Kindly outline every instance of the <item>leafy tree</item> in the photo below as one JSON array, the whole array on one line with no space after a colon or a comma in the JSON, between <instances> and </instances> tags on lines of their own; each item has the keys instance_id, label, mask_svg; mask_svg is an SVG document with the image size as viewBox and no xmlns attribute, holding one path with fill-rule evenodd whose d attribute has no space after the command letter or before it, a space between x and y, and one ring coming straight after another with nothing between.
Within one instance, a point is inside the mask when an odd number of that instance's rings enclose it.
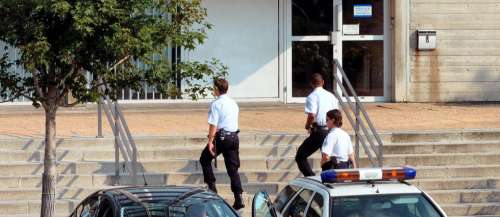
<instances>
[{"instance_id":1,"label":"leafy tree","mask_svg":"<svg viewBox=\"0 0 500 217\"><path fill-rule=\"evenodd\" d=\"M206 38L206 32L212 26L205 21L206 11L201 4L201 0L39 0L0 0L0 40L19 52L19 59L9 60L6 53L0 57L0 97L6 101L11 101L20 97L30 99L35 107L44 107L46 121L45 146L41 216L54 217L55 201L56 168L55 164L56 112L69 92L80 103L97 101L103 95L116 96L116 91L126 87L139 90L145 81L166 96L178 97L187 95L195 99L205 95L209 87L203 82L215 76L225 75L228 69L215 60L203 63L197 62L180 62L174 67L165 57L166 52L174 47L180 47L186 50L192 50ZM184 92L177 87L175 75L180 75L188 85ZM13 70L14 66L24 68L25 75L16 74ZM87 71L93 74L89 84L85 75ZM105 86L105 91L100 91L101 86Z\"/></svg>"}]
</instances>

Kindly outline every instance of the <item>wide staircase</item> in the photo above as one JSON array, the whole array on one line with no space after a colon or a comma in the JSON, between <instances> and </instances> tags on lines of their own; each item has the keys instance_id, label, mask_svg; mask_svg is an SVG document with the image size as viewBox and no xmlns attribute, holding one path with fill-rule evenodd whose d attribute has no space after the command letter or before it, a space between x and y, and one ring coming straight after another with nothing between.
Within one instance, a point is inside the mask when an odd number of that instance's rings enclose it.
<instances>
[{"instance_id":1,"label":"wide staircase","mask_svg":"<svg viewBox=\"0 0 500 217\"><path fill-rule=\"evenodd\" d=\"M417 179L412 182L428 192L445 210L449 216L500 216L500 131L462 131L458 132L427 132L381 133L384 144L384 165L410 165L417 167ZM57 188L57 216L68 216L70 212L79 201L97 189L114 186L117 180L120 185L130 185L132 180L120 163L121 176L119 180L115 179L114 145L112 138L74 138L72 139L58 139L57 146L58 171ZM39 216L41 192L41 174L43 170L43 139L10 139L0 141L0 217L13 216ZM290 180L300 175L293 159L297 148L306 135L250 134L240 134L241 169L240 173L244 188L247 207L251 207L251 199L256 191L264 190L274 195ZM136 143L139 150L140 175L138 181L142 184L146 181L148 185L203 185L203 178L198 159L206 140L203 136L188 136L186 137L158 137L136 138ZM229 179L225 173L223 159L220 155L216 172L219 192L232 205L232 196L229 185ZM315 169L319 172L319 152L312 156L311 162ZM361 165L368 166L367 158L361 155ZM243 215L250 216L250 209L246 208Z\"/></svg>"}]
</instances>

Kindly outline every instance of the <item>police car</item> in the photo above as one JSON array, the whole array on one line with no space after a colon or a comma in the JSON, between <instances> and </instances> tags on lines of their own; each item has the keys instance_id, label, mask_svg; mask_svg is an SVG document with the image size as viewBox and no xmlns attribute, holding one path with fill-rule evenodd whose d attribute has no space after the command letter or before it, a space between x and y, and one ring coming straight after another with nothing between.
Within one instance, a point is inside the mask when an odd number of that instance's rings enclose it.
<instances>
[{"instance_id":1,"label":"police car","mask_svg":"<svg viewBox=\"0 0 500 217\"><path fill-rule=\"evenodd\" d=\"M398 167L396 168L377 168L330 170L322 172L320 176L303 178L298 178L290 182L277 196L273 204L266 192L259 192L254 196L252 210L252 217L323 217L442 217L446 217L445 213L428 194L405 181L416 177L416 170L411 167Z\"/></svg>"}]
</instances>

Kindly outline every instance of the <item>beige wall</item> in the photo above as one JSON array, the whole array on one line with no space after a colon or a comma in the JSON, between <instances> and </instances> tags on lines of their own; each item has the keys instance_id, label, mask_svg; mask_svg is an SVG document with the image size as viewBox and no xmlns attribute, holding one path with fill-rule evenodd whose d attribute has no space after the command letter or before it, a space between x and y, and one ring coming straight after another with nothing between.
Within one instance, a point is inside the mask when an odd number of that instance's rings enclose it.
<instances>
[{"instance_id":1,"label":"beige wall","mask_svg":"<svg viewBox=\"0 0 500 217\"><path fill-rule=\"evenodd\" d=\"M409 0L409 24L409 42L407 72L401 72L405 67L395 65L395 78L396 87L406 74L407 84L398 86L405 86L406 93L402 93L402 89L396 89L395 97L396 101L408 101L412 102L429 101L500 101L500 0ZM416 29L430 29L437 30L437 49L433 51L416 51ZM399 38L395 37L395 44ZM403 56L395 56L400 59Z\"/></svg>"}]
</instances>

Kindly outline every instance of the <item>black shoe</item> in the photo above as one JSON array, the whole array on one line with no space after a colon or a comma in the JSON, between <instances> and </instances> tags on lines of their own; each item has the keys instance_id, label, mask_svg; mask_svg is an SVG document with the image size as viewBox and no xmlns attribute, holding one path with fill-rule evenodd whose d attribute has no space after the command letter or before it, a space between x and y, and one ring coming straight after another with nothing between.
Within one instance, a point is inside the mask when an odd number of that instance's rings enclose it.
<instances>
[{"instance_id":1,"label":"black shoe","mask_svg":"<svg viewBox=\"0 0 500 217\"><path fill-rule=\"evenodd\" d=\"M235 195L234 193L235 200L233 206L233 207L235 210L239 210L245 207L245 206L243 202L242 195L241 193L236 193Z\"/></svg>"},{"instance_id":2,"label":"black shoe","mask_svg":"<svg viewBox=\"0 0 500 217\"><path fill-rule=\"evenodd\" d=\"M209 190L210 190L217 194L217 190L215 184L210 184L208 185L207 185Z\"/></svg>"}]
</instances>

